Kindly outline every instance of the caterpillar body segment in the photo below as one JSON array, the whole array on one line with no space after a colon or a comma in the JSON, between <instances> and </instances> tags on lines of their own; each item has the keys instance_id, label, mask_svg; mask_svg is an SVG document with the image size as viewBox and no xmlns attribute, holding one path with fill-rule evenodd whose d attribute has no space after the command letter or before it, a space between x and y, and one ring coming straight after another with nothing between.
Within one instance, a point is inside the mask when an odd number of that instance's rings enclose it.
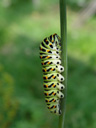
<instances>
[{"instance_id":1,"label":"caterpillar body segment","mask_svg":"<svg viewBox=\"0 0 96 128\"><path fill-rule=\"evenodd\" d=\"M54 89L59 90L63 90L65 88L64 85L57 81L52 82L54 81L50 82L48 82L44 81L43 88L44 86L44 90L51 90L49 89L56 90Z\"/></svg>"},{"instance_id":2,"label":"caterpillar body segment","mask_svg":"<svg viewBox=\"0 0 96 128\"><path fill-rule=\"evenodd\" d=\"M43 84L44 89L45 101L47 105L47 107L51 113L53 113L57 115L60 115L62 113L60 109L60 99L63 98L64 98L64 94L61 91L66 87L61 83L64 81L64 77L60 74L64 71L64 67L61 64L61 42L60 44L61 40L60 38L56 33L52 35L49 35L51 36L45 38L41 43L39 48L40 50L40 56L42 67L44 83Z\"/></svg>"},{"instance_id":3,"label":"caterpillar body segment","mask_svg":"<svg viewBox=\"0 0 96 128\"><path fill-rule=\"evenodd\" d=\"M41 46L40 49L40 55L45 54L53 55L51 54L53 54L57 56L60 55L61 52L59 51L53 51L49 49L47 49Z\"/></svg>"},{"instance_id":4,"label":"caterpillar body segment","mask_svg":"<svg viewBox=\"0 0 96 128\"><path fill-rule=\"evenodd\" d=\"M48 66L48 67L52 65L60 65L61 64L61 60L57 59L56 60L52 60L48 59L48 60L41 61L42 66L44 67Z\"/></svg>"},{"instance_id":5,"label":"caterpillar body segment","mask_svg":"<svg viewBox=\"0 0 96 128\"><path fill-rule=\"evenodd\" d=\"M40 55L40 57L42 60L49 59L54 59L52 60L60 59L60 58L59 54L58 56L54 55Z\"/></svg>"},{"instance_id":6,"label":"caterpillar body segment","mask_svg":"<svg viewBox=\"0 0 96 128\"><path fill-rule=\"evenodd\" d=\"M43 43L45 46L46 47L51 50L56 51L56 49L57 51L56 46L54 42L50 42L48 38L45 38L43 42Z\"/></svg>"},{"instance_id":7,"label":"caterpillar body segment","mask_svg":"<svg viewBox=\"0 0 96 128\"><path fill-rule=\"evenodd\" d=\"M58 98L63 98L64 96L64 95L61 91L57 90L45 90L44 93L45 96L48 97L54 97L54 96Z\"/></svg>"},{"instance_id":8,"label":"caterpillar body segment","mask_svg":"<svg viewBox=\"0 0 96 128\"><path fill-rule=\"evenodd\" d=\"M53 81L51 80L56 81L62 82L63 80L64 82L64 77L59 73L53 73L51 74L45 74L43 75L43 79L46 81Z\"/></svg>"},{"instance_id":9,"label":"caterpillar body segment","mask_svg":"<svg viewBox=\"0 0 96 128\"><path fill-rule=\"evenodd\" d=\"M48 67L43 67L42 70L44 74L53 73L53 72L56 73L57 72L56 67L57 66L52 66Z\"/></svg>"},{"instance_id":10,"label":"caterpillar body segment","mask_svg":"<svg viewBox=\"0 0 96 128\"><path fill-rule=\"evenodd\" d=\"M47 104L51 103L52 104L53 103L54 105L54 102L58 103L59 102L59 98L55 97L54 98L52 97L48 98L45 98L46 105Z\"/></svg>"},{"instance_id":11,"label":"caterpillar body segment","mask_svg":"<svg viewBox=\"0 0 96 128\"><path fill-rule=\"evenodd\" d=\"M64 67L60 65L56 65L55 67L54 65L49 67L47 66L48 67L43 67L42 70L44 74L49 73L54 73L52 72L56 73L60 72L60 73L64 71Z\"/></svg>"}]
</instances>

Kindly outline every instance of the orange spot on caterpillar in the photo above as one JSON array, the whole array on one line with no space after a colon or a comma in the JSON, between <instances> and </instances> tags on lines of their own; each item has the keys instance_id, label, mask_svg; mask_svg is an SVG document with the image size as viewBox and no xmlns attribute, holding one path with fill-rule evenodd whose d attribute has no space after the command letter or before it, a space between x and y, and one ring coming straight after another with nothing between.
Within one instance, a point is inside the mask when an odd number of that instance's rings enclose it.
<instances>
[{"instance_id":1,"label":"orange spot on caterpillar","mask_svg":"<svg viewBox=\"0 0 96 128\"><path fill-rule=\"evenodd\" d=\"M47 71L45 68L45 73Z\"/></svg>"},{"instance_id":2,"label":"orange spot on caterpillar","mask_svg":"<svg viewBox=\"0 0 96 128\"><path fill-rule=\"evenodd\" d=\"M47 63L50 64L50 62Z\"/></svg>"},{"instance_id":3,"label":"orange spot on caterpillar","mask_svg":"<svg viewBox=\"0 0 96 128\"><path fill-rule=\"evenodd\" d=\"M48 52L51 50L46 50Z\"/></svg>"},{"instance_id":4,"label":"orange spot on caterpillar","mask_svg":"<svg viewBox=\"0 0 96 128\"><path fill-rule=\"evenodd\" d=\"M46 57L47 59L51 57L49 56Z\"/></svg>"},{"instance_id":5,"label":"orange spot on caterpillar","mask_svg":"<svg viewBox=\"0 0 96 128\"><path fill-rule=\"evenodd\" d=\"M52 78L55 78L55 76L52 76Z\"/></svg>"},{"instance_id":6,"label":"orange spot on caterpillar","mask_svg":"<svg viewBox=\"0 0 96 128\"><path fill-rule=\"evenodd\" d=\"M52 40L52 44L54 41L55 40Z\"/></svg>"},{"instance_id":7,"label":"orange spot on caterpillar","mask_svg":"<svg viewBox=\"0 0 96 128\"><path fill-rule=\"evenodd\" d=\"M40 49L41 50L42 50L41 46Z\"/></svg>"},{"instance_id":8,"label":"orange spot on caterpillar","mask_svg":"<svg viewBox=\"0 0 96 128\"><path fill-rule=\"evenodd\" d=\"M49 45L52 45L52 43L49 43Z\"/></svg>"},{"instance_id":9,"label":"orange spot on caterpillar","mask_svg":"<svg viewBox=\"0 0 96 128\"><path fill-rule=\"evenodd\" d=\"M48 79L47 75L46 78L47 79Z\"/></svg>"},{"instance_id":10,"label":"orange spot on caterpillar","mask_svg":"<svg viewBox=\"0 0 96 128\"><path fill-rule=\"evenodd\" d=\"M54 91L53 94L54 95L55 95Z\"/></svg>"},{"instance_id":11,"label":"orange spot on caterpillar","mask_svg":"<svg viewBox=\"0 0 96 128\"><path fill-rule=\"evenodd\" d=\"M53 87L55 87L55 84L53 84Z\"/></svg>"},{"instance_id":12,"label":"orange spot on caterpillar","mask_svg":"<svg viewBox=\"0 0 96 128\"><path fill-rule=\"evenodd\" d=\"M46 85L46 88L48 88L48 85Z\"/></svg>"},{"instance_id":13,"label":"orange spot on caterpillar","mask_svg":"<svg viewBox=\"0 0 96 128\"><path fill-rule=\"evenodd\" d=\"M56 108L56 106L53 107Z\"/></svg>"},{"instance_id":14,"label":"orange spot on caterpillar","mask_svg":"<svg viewBox=\"0 0 96 128\"><path fill-rule=\"evenodd\" d=\"M48 97L48 95L50 94L46 93Z\"/></svg>"},{"instance_id":15,"label":"orange spot on caterpillar","mask_svg":"<svg viewBox=\"0 0 96 128\"><path fill-rule=\"evenodd\" d=\"M55 69L51 68L51 72L52 71Z\"/></svg>"},{"instance_id":16,"label":"orange spot on caterpillar","mask_svg":"<svg viewBox=\"0 0 96 128\"><path fill-rule=\"evenodd\" d=\"M52 101L55 102L55 100Z\"/></svg>"},{"instance_id":17,"label":"orange spot on caterpillar","mask_svg":"<svg viewBox=\"0 0 96 128\"><path fill-rule=\"evenodd\" d=\"M42 56L39 57L42 59Z\"/></svg>"},{"instance_id":18,"label":"orange spot on caterpillar","mask_svg":"<svg viewBox=\"0 0 96 128\"><path fill-rule=\"evenodd\" d=\"M45 41L47 42L47 38Z\"/></svg>"}]
</instances>

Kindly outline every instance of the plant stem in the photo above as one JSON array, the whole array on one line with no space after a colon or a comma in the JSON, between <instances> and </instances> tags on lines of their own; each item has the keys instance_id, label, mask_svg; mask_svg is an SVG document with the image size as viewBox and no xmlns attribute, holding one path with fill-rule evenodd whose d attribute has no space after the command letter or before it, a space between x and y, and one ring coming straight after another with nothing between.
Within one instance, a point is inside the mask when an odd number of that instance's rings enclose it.
<instances>
[{"instance_id":1,"label":"plant stem","mask_svg":"<svg viewBox=\"0 0 96 128\"><path fill-rule=\"evenodd\" d=\"M61 50L62 52L61 56L62 62L62 66L64 66L64 70L65 69L63 73L61 74L63 75L65 79L63 83L65 87L66 88L62 91L64 95L64 99L61 100L61 107L62 113L59 118L59 128L64 128L65 113L66 102L67 90L67 32L66 28L67 30L66 19L66 0L60 0L60 20L61 34Z\"/></svg>"}]
</instances>

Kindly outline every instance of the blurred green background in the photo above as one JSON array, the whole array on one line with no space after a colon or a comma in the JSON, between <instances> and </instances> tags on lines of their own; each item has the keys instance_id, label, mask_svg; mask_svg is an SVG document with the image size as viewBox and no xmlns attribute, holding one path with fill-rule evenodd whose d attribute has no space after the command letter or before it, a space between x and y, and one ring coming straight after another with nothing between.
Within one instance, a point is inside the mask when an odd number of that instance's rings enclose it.
<instances>
[{"instance_id":1,"label":"blurred green background","mask_svg":"<svg viewBox=\"0 0 96 128\"><path fill-rule=\"evenodd\" d=\"M58 128L58 116L50 114L46 107L44 99L43 88L43 82L41 66L39 56L39 45L42 40L47 36L51 34L58 33L60 36L59 5L59 0L0 0L0 128ZM68 0L67 7L67 25L68 59L68 91L67 98L66 113L65 128L96 128L96 95L96 17L94 10L91 15L86 18L87 14L85 10L88 6L88 10L92 10L90 4L91 0Z\"/></svg>"}]
</instances>

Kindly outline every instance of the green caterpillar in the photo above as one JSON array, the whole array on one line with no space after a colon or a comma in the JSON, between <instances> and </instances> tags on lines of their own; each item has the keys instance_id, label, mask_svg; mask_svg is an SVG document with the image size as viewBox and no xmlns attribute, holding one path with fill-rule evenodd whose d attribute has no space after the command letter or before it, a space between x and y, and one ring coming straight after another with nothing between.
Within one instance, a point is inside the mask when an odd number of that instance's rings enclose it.
<instances>
[{"instance_id":1,"label":"green caterpillar","mask_svg":"<svg viewBox=\"0 0 96 128\"><path fill-rule=\"evenodd\" d=\"M60 91L64 89L64 85L62 83L64 80L64 78L60 73L64 71L64 67L62 66L61 65L61 47L60 40L61 40L59 36L56 34L52 34L54 35L51 35L43 40L43 42L41 42L40 47L40 55L41 63L43 67L42 67L44 83L43 85L44 89L45 100L47 105L47 108L51 111L49 112L54 113L58 115L62 114L61 113L60 106L60 99L64 97L64 94Z\"/></svg>"}]
</instances>

